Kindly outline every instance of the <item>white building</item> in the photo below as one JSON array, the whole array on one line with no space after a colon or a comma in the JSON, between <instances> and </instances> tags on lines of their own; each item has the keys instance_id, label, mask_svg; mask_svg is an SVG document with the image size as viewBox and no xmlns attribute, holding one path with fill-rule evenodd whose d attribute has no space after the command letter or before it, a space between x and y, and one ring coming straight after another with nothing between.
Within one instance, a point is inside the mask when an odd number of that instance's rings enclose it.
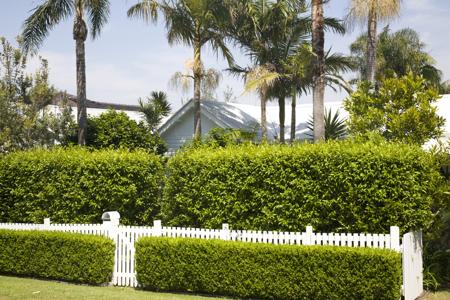
<instances>
[{"instance_id":1,"label":"white building","mask_svg":"<svg viewBox=\"0 0 450 300\"><path fill-rule=\"evenodd\" d=\"M202 135L206 135L212 128L232 128L239 129L250 132L256 132L260 137L260 106L212 101L201 101L201 110ZM194 104L192 100L185 104L177 111L163 122L159 130L160 135L167 144L170 153L175 151L188 141L192 140L194 133ZM296 139L306 139L311 132L307 127L308 120L312 119L312 104L299 104L296 108ZM279 137L279 107L270 103L267 107L267 116L268 138L273 140ZM443 140L450 138L450 95L444 95L437 103L438 114L448 120L445 126ZM347 118L348 114L343 107L343 102L330 102L325 104L325 108L333 113L338 110L341 118ZM291 113L291 106L286 104L285 121L285 139L289 141L290 135ZM426 145L428 146L435 142L431 141Z\"/></svg>"}]
</instances>

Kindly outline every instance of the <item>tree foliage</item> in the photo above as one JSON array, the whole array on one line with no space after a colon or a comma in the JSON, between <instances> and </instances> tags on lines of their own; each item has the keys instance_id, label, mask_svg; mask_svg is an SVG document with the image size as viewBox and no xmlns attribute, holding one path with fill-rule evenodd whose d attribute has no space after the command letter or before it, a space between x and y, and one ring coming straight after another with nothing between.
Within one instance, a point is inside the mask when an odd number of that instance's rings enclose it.
<instances>
[{"instance_id":1,"label":"tree foliage","mask_svg":"<svg viewBox=\"0 0 450 300\"><path fill-rule=\"evenodd\" d=\"M147 97L145 101L141 97L138 101L140 109L139 109L145 119L146 124L151 132L155 133L163 118L168 116L171 112L171 108L170 104L167 99L167 95L163 92L152 91L150 97Z\"/></svg>"},{"instance_id":2,"label":"tree foliage","mask_svg":"<svg viewBox=\"0 0 450 300\"><path fill-rule=\"evenodd\" d=\"M88 133L86 143L86 145L97 149L106 148L111 148L115 149L124 148L133 150L134 149L144 149L159 154L163 154L167 149L164 143L157 133L153 133L143 122L138 123L128 117L127 113L110 110L97 117L92 117L88 119Z\"/></svg>"},{"instance_id":3,"label":"tree foliage","mask_svg":"<svg viewBox=\"0 0 450 300\"><path fill-rule=\"evenodd\" d=\"M46 60L39 57L40 66L34 74L27 74L27 56L19 49L15 48L5 39L1 37L0 62L0 152L8 152L20 149L26 149L38 146L49 147L55 144L64 144L67 140L74 123L72 119L70 108L64 104L59 108L49 106L52 102L56 90L48 83L48 65Z\"/></svg>"},{"instance_id":4,"label":"tree foliage","mask_svg":"<svg viewBox=\"0 0 450 300\"><path fill-rule=\"evenodd\" d=\"M422 145L429 140L440 137L443 131L445 119L437 115L436 108L433 104L439 99L439 95L435 89L428 86L426 80L419 76L410 74L399 78L387 79L381 83L379 90L373 90L370 84L365 82L361 83L356 91L347 98L344 102L345 109L349 112L348 126L350 134L355 135L364 135L371 132L378 133L388 140Z\"/></svg>"},{"instance_id":5,"label":"tree foliage","mask_svg":"<svg viewBox=\"0 0 450 300\"><path fill-rule=\"evenodd\" d=\"M388 25L378 36L376 52L376 73L375 77L377 81L381 81L387 78L397 77L401 77L411 72L416 75L421 75L429 82L438 88L441 82L442 72L435 67L435 61L425 50L425 44L421 41L418 33L412 29L406 28L392 33ZM367 34L363 34L354 42L350 46L351 53L358 67L361 78L365 78L367 71Z\"/></svg>"}]
</instances>

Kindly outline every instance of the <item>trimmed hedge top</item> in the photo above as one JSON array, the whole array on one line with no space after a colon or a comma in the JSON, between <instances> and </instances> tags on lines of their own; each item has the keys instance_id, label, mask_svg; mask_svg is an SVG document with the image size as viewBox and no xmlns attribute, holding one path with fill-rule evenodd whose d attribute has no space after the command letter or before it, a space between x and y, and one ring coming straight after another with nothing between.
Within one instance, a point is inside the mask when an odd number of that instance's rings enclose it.
<instances>
[{"instance_id":1,"label":"trimmed hedge top","mask_svg":"<svg viewBox=\"0 0 450 300\"><path fill-rule=\"evenodd\" d=\"M352 143L348 141L313 144L303 144L292 146L269 145L251 146L233 146L221 149L204 148L179 153L169 160L167 181L162 210L166 222L175 226L193 226L219 228L222 223L230 223L234 228L267 230L302 231L306 225L311 225L319 232L387 232L392 225L399 226L402 231L423 227L430 218L430 206L439 175L432 157L417 147L395 144Z\"/></svg>"},{"instance_id":2,"label":"trimmed hedge top","mask_svg":"<svg viewBox=\"0 0 450 300\"><path fill-rule=\"evenodd\" d=\"M25 152L17 152L0 157L0 222L42 222L43 217L51 217L54 222L69 223L98 223L103 212L116 210L120 212L122 224L148 224L159 210L159 204L164 173L162 163L158 156L142 151L131 152L124 150L101 150L91 151L79 148L70 149L36 150Z\"/></svg>"},{"instance_id":3,"label":"trimmed hedge top","mask_svg":"<svg viewBox=\"0 0 450 300\"><path fill-rule=\"evenodd\" d=\"M193 239L159 238L150 237L138 239L136 246L136 269L138 282L146 289L168 291L185 291L249 298L278 299L378 299L389 299L396 300L400 298L401 276L401 255L390 250L380 249L321 246L278 245Z\"/></svg>"},{"instance_id":4,"label":"trimmed hedge top","mask_svg":"<svg viewBox=\"0 0 450 300\"><path fill-rule=\"evenodd\" d=\"M112 240L104 237L72 233L41 231L20 231L0 229L0 273L9 274L33 276L74 282L98 284L110 282L114 264L114 254L115 246Z\"/></svg>"}]
</instances>

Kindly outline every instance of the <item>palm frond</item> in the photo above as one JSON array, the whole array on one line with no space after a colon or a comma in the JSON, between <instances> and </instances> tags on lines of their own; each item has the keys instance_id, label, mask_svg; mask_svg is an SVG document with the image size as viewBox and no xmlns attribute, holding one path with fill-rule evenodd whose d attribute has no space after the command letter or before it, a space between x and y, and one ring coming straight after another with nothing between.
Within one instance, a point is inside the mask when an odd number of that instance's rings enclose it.
<instances>
[{"instance_id":1,"label":"palm frond","mask_svg":"<svg viewBox=\"0 0 450 300\"><path fill-rule=\"evenodd\" d=\"M332 111L325 109L324 119L325 127L325 140L332 140L343 139L347 136L346 120L341 118L340 117L338 109L332 116ZM314 128L314 123L311 117L307 122L307 128L311 131L306 134L310 139L314 138L312 133Z\"/></svg>"},{"instance_id":2,"label":"palm frond","mask_svg":"<svg viewBox=\"0 0 450 300\"><path fill-rule=\"evenodd\" d=\"M156 22L158 18L158 8L159 6L157 1L155 0L141 0L140 2L136 4L129 8L127 12L127 16L130 18L138 18L143 19L146 23L152 22Z\"/></svg>"},{"instance_id":3,"label":"palm frond","mask_svg":"<svg viewBox=\"0 0 450 300\"><path fill-rule=\"evenodd\" d=\"M87 13L89 22L91 26L91 35L94 40L99 34L103 26L107 23L110 13L110 0L85 0L84 4L86 13Z\"/></svg>"},{"instance_id":4,"label":"palm frond","mask_svg":"<svg viewBox=\"0 0 450 300\"><path fill-rule=\"evenodd\" d=\"M280 73L274 72L272 68L265 66L258 66L250 71L247 75L246 79L245 88L245 92L248 92L256 90L260 91L266 91L272 87L277 80L281 78Z\"/></svg>"},{"instance_id":5,"label":"palm frond","mask_svg":"<svg viewBox=\"0 0 450 300\"><path fill-rule=\"evenodd\" d=\"M191 88L194 77L188 73L176 72L175 72L173 76L170 78L169 83L169 88L176 89L181 89L182 93L187 93L190 89Z\"/></svg>"},{"instance_id":6,"label":"palm frond","mask_svg":"<svg viewBox=\"0 0 450 300\"><path fill-rule=\"evenodd\" d=\"M39 48L43 41L47 36L49 32L55 25L69 17L74 11L74 4L73 0L47 0L42 4L34 8L31 16L26 19L23 25L23 29L22 33L23 41L22 46L24 51L27 52Z\"/></svg>"}]
</instances>

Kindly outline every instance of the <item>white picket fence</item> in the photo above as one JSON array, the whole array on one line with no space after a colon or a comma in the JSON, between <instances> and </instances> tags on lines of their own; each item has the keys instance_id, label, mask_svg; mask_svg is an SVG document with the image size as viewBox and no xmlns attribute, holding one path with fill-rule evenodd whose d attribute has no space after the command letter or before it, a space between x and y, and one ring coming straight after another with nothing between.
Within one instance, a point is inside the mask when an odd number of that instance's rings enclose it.
<instances>
[{"instance_id":1,"label":"white picket fence","mask_svg":"<svg viewBox=\"0 0 450 300\"><path fill-rule=\"evenodd\" d=\"M44 219L44 224L0 223L0 229L27 230L39 230L60 231L107 236L114 240L116 245L114 270L112 284L120 286L129 286L134 287L138 286L135 270L135 249L134 244L140 237L149 236L176 237L210 239L216 239L257 243L262 243L300 245L323 245L357 247L381 248L390 249L402 253L403 281L402 292L405 300L412 300L419 296L423 293L422 261L422 243L421 232L413 232L403 235L403 244L400 244L399 228L395 226L390 227L390 234L342 233L315 233L311 226L307 226L306 232L249 231L243 230L230 230L228 224L223 224L222 229L211 229L176 227L163 227L160 220L155 220L153 226L127 226L119 225L120 215L116 212L108 212L103 215L103 224L51 224L49 219Z\"/></svg>"}]
</instances>

